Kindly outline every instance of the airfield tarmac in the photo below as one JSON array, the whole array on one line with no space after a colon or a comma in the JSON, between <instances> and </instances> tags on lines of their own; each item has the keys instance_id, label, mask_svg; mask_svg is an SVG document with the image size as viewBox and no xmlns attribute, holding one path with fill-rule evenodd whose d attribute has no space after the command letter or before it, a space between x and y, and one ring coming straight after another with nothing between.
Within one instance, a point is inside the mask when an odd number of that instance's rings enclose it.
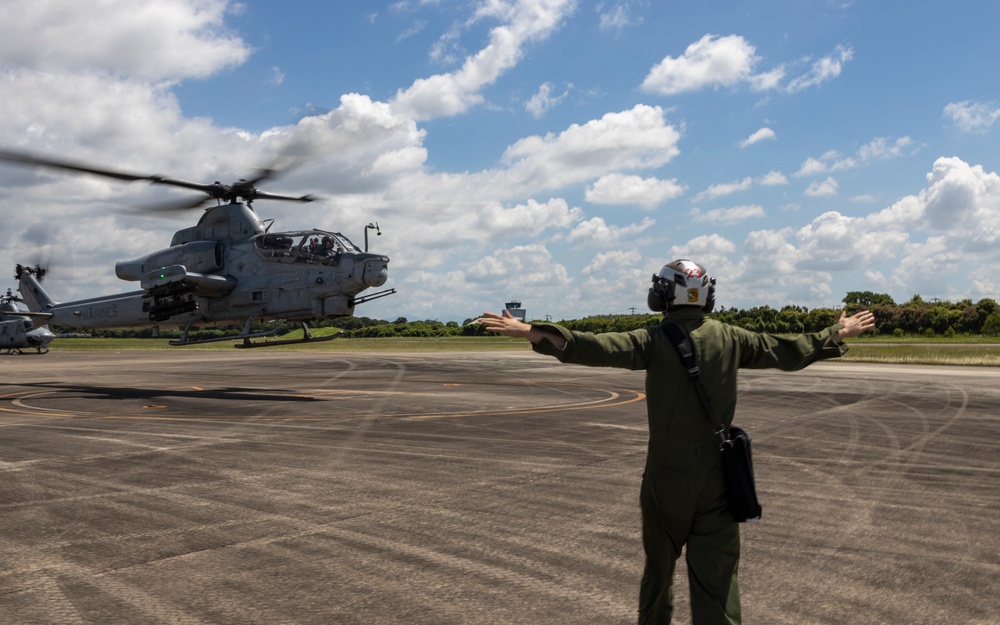
<instances>
[{"instance_id":1,"label":"airfield tarmac","mask_svg":"<svg viewBox=\"0 0 1000 625\"><path fill-rule=\"evenodd\" d=\"M527 351L465 353L202 352L179 349L166 352L65 352L0 358L0 624L239 624L634 624L642 564L638 502L646 434L642 373L562 365ZM799 373L742 372L738 421L752 436L764 519L743 527L742 589L744 622L764 624L995 624L1000 622L1000 369L885 366L821 363ZM675 624L690 623L683 565L677 579Z\"/></svg>"}]
</instances>

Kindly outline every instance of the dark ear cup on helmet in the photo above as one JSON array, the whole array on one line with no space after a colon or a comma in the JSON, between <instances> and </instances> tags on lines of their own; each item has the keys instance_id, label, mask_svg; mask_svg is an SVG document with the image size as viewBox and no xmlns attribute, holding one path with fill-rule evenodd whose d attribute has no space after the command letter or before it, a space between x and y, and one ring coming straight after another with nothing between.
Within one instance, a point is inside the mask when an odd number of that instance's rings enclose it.
<instances>
[{"instance_id":1,"label":"dark ear cup on helmet","mask_svg":"<svg viewBox=\"0 0 1000 625\"><path fill-rule=\"evenodd\" d=\"M647 305L652 311L659 312L663 312L667 310L669 303L673 301L675 297L675 283L671 281L666 281L662 279L657 275L653 275L653 286L649 289L647 297Z\"/></svg>"},{"instance_id":2,"label":"dark ear cup on helmet","mask_svg":"<svg viewBox=\"0 0 1000 625\"><path fill-rule=\"evenodd\" d=\"M715 304L715 290L716 278L708 278L707 293L707 300L702 309L706 314L710 313L713 311Z\"/></svg>"},{"instance_id":3,"label":"dark ear cup on helmet","mask_svg":"<svg viewBox=\"0 0 1000 625\"><path fill-rule=\"evenodd\" d=\"M647 295L647 304L650 310L656 312L664 312L666 309L666 302L660 293L657 292L654 288L650 288Z\"/></svg>"}]
</instances>

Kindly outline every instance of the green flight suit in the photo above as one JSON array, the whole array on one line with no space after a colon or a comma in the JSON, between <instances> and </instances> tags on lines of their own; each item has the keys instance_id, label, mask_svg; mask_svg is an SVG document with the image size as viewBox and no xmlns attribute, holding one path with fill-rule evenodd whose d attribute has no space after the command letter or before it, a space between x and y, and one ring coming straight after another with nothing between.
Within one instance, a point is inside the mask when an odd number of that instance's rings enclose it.
<instances>
[{"instance_id":1,"label":"green flight suit","mask_svg":"<svg viewBox=\"0 0 1000 625\"><path fill-rule=\"evenodd\" d=\"M562 351L546 340L533 347L536 352L557 357L561 362L646 371L645 384L649 433L649 443L640 496L646 563L640 589L639 624L667 625L673 613L673 575L676 561L686 543L693 625L740 624L741 618L738 584L739 526L728 512L718 439L685 367L667 335L657 326L628 332L598 334L574 332L554 324L537 323L539 329L560 334L568 341ZM830 337L843 326L836 324L820 332L795 335L774 335L752 332L708 318L699 308L688 306L671 309L665 316L688 329L702 378L719 418L728 426L732 423L737 401L737 371L741 368L797 370L819 360L840 356L847 347L829 344Z\"/></svg>"}]
</instances>

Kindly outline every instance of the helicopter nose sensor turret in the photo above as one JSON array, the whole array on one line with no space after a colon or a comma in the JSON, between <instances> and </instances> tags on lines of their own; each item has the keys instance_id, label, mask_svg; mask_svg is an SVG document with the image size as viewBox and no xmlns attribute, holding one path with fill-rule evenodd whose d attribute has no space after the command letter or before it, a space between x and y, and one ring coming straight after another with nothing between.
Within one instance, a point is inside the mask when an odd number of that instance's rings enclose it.
<instances>
[{"instance_id":1,"label":"helicopter nose sensor turret","mask_svg":"<svg viewBox=\"0 0 1000 625\"><path fill-rule=\"evenodd\" d=\"M386 283L388 276L388 257L380 256L373 260L369 260L365 264L363 276L364 283L368 286L373 287L379 287Z\"/></svg>"}]
</instances>

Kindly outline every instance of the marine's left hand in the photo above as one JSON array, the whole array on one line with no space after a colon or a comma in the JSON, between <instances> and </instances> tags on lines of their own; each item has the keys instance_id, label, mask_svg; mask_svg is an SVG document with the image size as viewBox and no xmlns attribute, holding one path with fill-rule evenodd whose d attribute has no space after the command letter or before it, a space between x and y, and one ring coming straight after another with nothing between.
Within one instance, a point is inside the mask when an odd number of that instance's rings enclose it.
<instances>
[{"instance_id":1,"label":"marine's left hand","mask_svg":"<svg viewBox=\"0 0 1000 625\"><path fill-rule=\"evenodd\" d=\"M504 310L502 316L494 313L484 312L482 316L474 321L483 325L487 331L494 333L516 338L521 338L530 339L531 325L523 322L511 315L509 311Z\"/></svg>"},{"instance_id":2,"label":"marine's left hand","mask_svg":"<svg viewBox=\"0 0 1000 625\"><path fill-rule=\"evenodd\" d=\"M838 323L842 324L844 327L837 331L833 337L834 342L838 343L847 338L857 337L864 332L875 327L875 316L871 311L865 310L848 317L846 311L842 311Z\"/></svg>"}]
</instances>

